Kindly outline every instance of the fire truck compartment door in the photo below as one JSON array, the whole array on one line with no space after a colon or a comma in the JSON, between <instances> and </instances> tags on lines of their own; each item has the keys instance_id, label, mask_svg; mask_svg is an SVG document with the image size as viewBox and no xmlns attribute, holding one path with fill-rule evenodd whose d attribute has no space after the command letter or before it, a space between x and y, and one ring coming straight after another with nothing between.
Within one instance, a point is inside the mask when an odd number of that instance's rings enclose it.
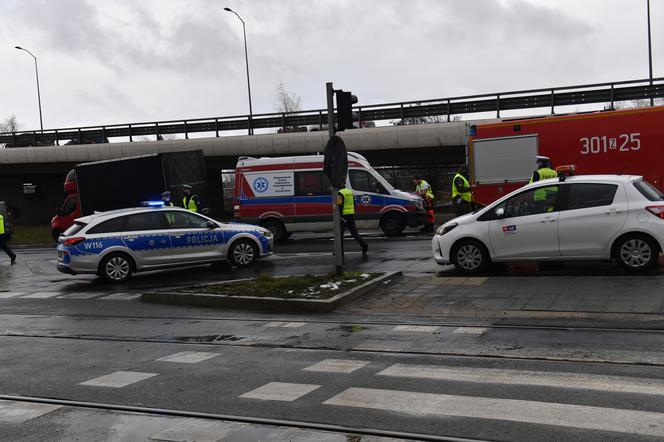
<instances>
[{"instance_id":1,"label":"fire truck compartment door","mask_svg":"<svg viewBox=\"0 0 664 442\"><path fill-rule=\"evenodd\" d=\"M478 184L484 184L528 181L536 167L536 158L538 154L538 135L533 135L473 140L471 148L471 164L473 181Z\"/></svg>"}]
</instances>

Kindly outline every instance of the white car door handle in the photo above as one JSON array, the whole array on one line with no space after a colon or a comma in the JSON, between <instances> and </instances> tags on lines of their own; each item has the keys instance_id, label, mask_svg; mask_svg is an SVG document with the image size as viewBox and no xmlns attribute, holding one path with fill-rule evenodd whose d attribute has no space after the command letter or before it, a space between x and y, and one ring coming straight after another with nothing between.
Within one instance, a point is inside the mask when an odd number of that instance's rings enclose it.
<instances>
[{"instance_id":1,"label":"white car door handle","mask_svg":"<svg viewBox=\"0 0 664 442\"><path fill-rule=\"evenodd\" d=\"M548 222L552 223L556 221L556 219L550 218L546 218L539 221L542 223L546 223Z\"/></svg>"},{"instance_id":2,"label":"white car door handle","mask_svg":"<svg viewBox=\"0 0 664 442\"><path fill-rule=\"evenodd\" d=\"M612 214L621 214L619 213L621 212L614 208L613 208L606 210L605 214L609 215Z\"/></svg>"}]
</instances>

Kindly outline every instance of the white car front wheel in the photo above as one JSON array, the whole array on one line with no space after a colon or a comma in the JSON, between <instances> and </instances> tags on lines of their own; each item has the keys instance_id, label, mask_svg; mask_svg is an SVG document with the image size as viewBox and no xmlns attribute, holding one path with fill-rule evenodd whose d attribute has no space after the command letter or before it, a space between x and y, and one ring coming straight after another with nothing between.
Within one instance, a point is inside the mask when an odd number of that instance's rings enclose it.
<instances>
[{"instance_id":1,"label":"white car front wheel","mask_svg":"<svg viewBox=\"0 0 664 442\"><path fill-rule=\"evenodd\" d=\"M478 241L469 239L467 240L463 240L454 245L451 255L452 262L460 272L468 274L476 274L485 271L490 262L490 257L488 251L484 245Z\"/></svg>"}]
</instances>

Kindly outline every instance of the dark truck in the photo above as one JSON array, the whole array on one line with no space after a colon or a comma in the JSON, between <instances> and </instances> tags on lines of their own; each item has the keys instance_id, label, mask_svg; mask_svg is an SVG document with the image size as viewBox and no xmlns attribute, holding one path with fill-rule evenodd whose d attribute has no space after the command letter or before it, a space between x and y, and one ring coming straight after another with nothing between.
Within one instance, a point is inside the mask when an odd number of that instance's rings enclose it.
<instances>
[{"instance_id":1,"label":"dark truck","mask_svg":"<svg viewBox=\"0 0 664 442\"><path fill-rule=\"evenodd\" d=\"M51 221L51 231L55 241L62 232L72 225L75 219L92 213L124 208L139 207L143 201L160 201L162 191L171 190L173 198L172 202L177 205L182 205L182 185L187 184L191 185L204 202L207 201L206 194L207 189L205 164L202 150L151 154L147 155L79 164L68 174L64 184L65 200L61 207Z\"/></svg>"}]
</instances>

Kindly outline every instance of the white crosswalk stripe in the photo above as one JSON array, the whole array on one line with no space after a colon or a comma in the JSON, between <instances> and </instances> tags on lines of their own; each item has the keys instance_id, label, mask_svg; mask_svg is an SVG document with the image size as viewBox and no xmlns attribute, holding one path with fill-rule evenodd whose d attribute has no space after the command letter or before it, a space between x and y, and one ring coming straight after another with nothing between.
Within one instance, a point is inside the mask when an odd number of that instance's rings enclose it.
<instances>
[{"instance_id":1,"label":"white crosswalk stripe","mask_svg":"<svg viewBox=\"0 0 664 442\"><path fill-rule=\"evenodd\" d=\"M99 299L104 300L114 300L121 301L132 300L140 298L141 294L139 293L114 293L102 297Z\"/></svg>"},{"instance_id":2,"label":"white crosswalk stripe","mask_svg":"<svg viewBox=\"0 0 664 442\"><path fill-rule=\"evenodd\" d=\"M79 385L104 387L115 388L121 388L158 375L155 373L148 373L124 371L118 371L113 373L96 378L80 383Z\"/></svg>"},{"instance_id":3,"label":"white crosswalk stripe","mask_svg":"<svg viewBox=\"0 0 664 442\"><path fill-rule=\"evenodd\" d=\"M26 294L26 292L0 292L0 299L4 299L9 298L18 297L22 295Z\"/></svg>"},{"instance_id":4,"label":"white crosswalk stripe","mask_svg":"<svg viewBox=\"0 0 664 442\"><path fill-rule=\"evenodd\" d=\"M660 437L664 437L664 413L650 412L556 403L521 400L463 396L378 389L360 388L350 388L322 403L326 405L382 410L417 415L426 415L444 417L457 417L498 420L522 423L546 425Z\"/></svg>"},{"instance_id":5,"label":"white crosswalk stripe","mask_svg":"<svg viewBox=\"0 0 664 442\"><path fill-rule=\"evenodd\" d=\"M575 389L583 389L600 391L643 394L652 395L664 395L664 381L659 379L653 380L626 377L579 373L553 372L483 368L415 365L395 364L378 373L379 376L399 377L481 383L491 383L511 385L521 385Z\"/></svg>"},{"instance_id":6,"label":"white crosswalk stripe","mask_svg":"<svg viewBox=\"0 0 664 442\"><path fill-rule=\"evenodd\" d=\"M160 358L155 361L165 362L184 363L192 364L204 361L215 357L221 355L218 353L204 352L188 351L184 351Z\"/></svg>"},{"instance_id":7,"label":"white crosswalk stripe","mask_svg":"<svg viewBox=\"0 0 664 442\"><path fill-rule=\"evenodd\" d=\"M477 327L458 327L452 332L455 334L466 334L481 335L487 332L489 328Z\"/></svg>"},{"instance_id":8,"label":"white crosswalk stripe","mask_svg":"<svg viewBox=\"0 0 664 442\"><path fill-rule=\"evenodd\" d=\"M56 297L59 299L82 299L80 300L90 299L99 296L99 293L67 293L69 294L64 294Z\"/></svg>"},{"instance_id":9,"label":"white crosswalk stripe","mask_svg":"<svg viewBox=\"0 0 664 442\"><path fill-rule=\"evenodd\" d=\"M306 325L306 323L304 322L291 322L273 321L275 322L270 322L264 325L264 327L273 328L297 328Z\"/></svg>"},{"instance_id":10,"label":"white crosswalk stripe","mask_svg":"<svg viewBox=\"0 0 664 442\"><path fill-rule=\"evenodd\" d=\"M370 361L354 360L330 359L326 359L303 369L305 371L339 373L350 373L364 367L370 363Z\"/></svg>"},{"instance_id":11,"label":"white crosswalk stripe","mask_svg":"<svg viewBox=\"0 0 664 442\"><path fill-rule=\"evenodd\" d=\"M394 327L393 331L408 332L434 332L440 328L436 326L430 326L410 325L399 325Z\"/></svg>"},{"instance_id":12,"label":"white crosswalk stripe","mask_svg":"<svg viewBox=\"0 0 664 442\"><path fill-rule=\"evenodd\" d=\"M20 297L22 298L41 299L52 298L58 296L62 294L61 292L35 292L37 293L33 293L26 295Z\"/></svg>"},{"instance_id":13,"label":"white crosswalk stripe","mask_svg":"<svg viewBox=\"0 0 664 442\"><path fill-rule=\"evenodd\" d=\"M321 387L321 385L305 384L275 382L271 382L239 396L240 398L281 401L293 401Z\"/></svg>"},{"instance_id":14,"label":"white crosswalk stripe","mask_svg":"<svg viewBox=\"0 0 664 442\"><path fill-rule=\"evenodd\" d=\"M49 292L45 291L39 292L0 292L0 299L11 299L15 298L26 299L54 299L77 300L85 300L96 299L101 300L124 301L134 300L141 297L141 293L125 293L103 292L74 292L70 293L60 292ZM283 323L286 324L306 324L304 323ZM296 327L300 325L290 325L290 327Z\"/></svg>"},{"instance_id":15,"label":"white crosswalk stripe","mask_svg":"<svg viewBox=\"0 0 664 442\"><path fill-rule=\"evenodd\" d=\"M17 401L0 400L0 422L9 423L22 423L34 418L41 416L61 408L59 405L55 405Z\"/></svg>"}]
</instances>

